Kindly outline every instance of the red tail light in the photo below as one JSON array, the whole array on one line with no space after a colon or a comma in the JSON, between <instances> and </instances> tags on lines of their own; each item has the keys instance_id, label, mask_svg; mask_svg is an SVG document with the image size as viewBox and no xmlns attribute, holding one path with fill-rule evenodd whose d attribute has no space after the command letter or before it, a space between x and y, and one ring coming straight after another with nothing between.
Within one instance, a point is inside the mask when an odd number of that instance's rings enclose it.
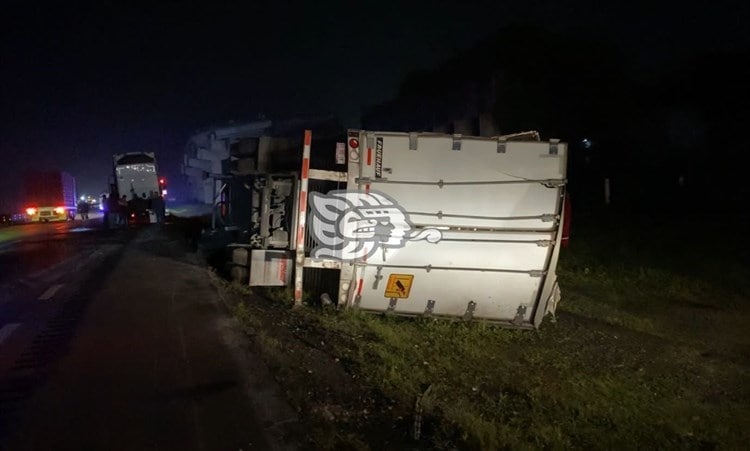
<instances>
[{"instance_id":1,"label":"red tail light","mask_svg":"<svg viewBox=\"0 0 750 451\"><path fill-rule=\"evenodd\" d=\"M27 215L32 216L36 214L37 210L36 208L30 207L25 210L27 214Z\"/></svg>"},{"instance_id":2,"label":"red tail light","mask_svg":"<svg viewBox=\"0 0 750 451\"><path fill-rule=\"evenodd\" d=\"M65 213L65 208L63 207L56 207L54 210L55 213L59 215L61 215Z\"/></svg>"}]
</instances>

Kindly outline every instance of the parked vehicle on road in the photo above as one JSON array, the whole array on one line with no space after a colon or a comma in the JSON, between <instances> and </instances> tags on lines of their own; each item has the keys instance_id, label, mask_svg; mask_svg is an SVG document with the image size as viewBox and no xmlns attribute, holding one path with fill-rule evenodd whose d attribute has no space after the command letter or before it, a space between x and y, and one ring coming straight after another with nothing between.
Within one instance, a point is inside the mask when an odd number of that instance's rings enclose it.
<instances>
[{"instance_id":1,"label":"parked vehicle on road","mask_svg":"<svg viewBox=\"0 0 750 451\"><path fill-rule=\"evenodd\" d=\"M76 182L72 175L66 172L58 171L33 171L25 175L23 188L24 196L23 200L28 221L35 222L65 221L74 219L76 212Z\"/></svg>"},{"instance_id":2,"label":"parked vehicle on road","mask_svg":"<svg viewBox=\"0 0 750 451\"><path fill-rule=\"evenodd\" d=\"M158 175L158 166L154 152L133 152L123 154L114 154L113 159L113 164L115 180L116 198L120 199L124 196L127 203L126 211L122 212L129 223L145 223L156 222L159 218L163 218L164 200L166 193L165 177Z\"/></svg>"}]
</instances>

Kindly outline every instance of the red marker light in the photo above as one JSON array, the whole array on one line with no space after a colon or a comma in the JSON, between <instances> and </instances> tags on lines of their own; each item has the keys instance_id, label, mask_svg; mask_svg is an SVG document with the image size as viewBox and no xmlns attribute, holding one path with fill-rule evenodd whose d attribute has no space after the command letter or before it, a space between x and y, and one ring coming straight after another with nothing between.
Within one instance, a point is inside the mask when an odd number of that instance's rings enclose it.
<instances>
[{"instance_id":1,"label":"red marker light","mask_svg":"<svg viewBox=\"0 0 750 451\"><path fill-rule=\"evenodd\" d=\"M354 138L351 138L349 141L349 146L354 149L356 149L359 147L359 143L358 139Z\"/></svg>"},{"instance_id":2,"label":"red marker light","mask_svg":"<svg viewBox=\"0 0 750 451\"><path fill-rule=\"evenodd\" d=\"M159 181L160 184L164 184L165 183L165 179L164 178L160 178Z\"/></svg>"}]
</instances>

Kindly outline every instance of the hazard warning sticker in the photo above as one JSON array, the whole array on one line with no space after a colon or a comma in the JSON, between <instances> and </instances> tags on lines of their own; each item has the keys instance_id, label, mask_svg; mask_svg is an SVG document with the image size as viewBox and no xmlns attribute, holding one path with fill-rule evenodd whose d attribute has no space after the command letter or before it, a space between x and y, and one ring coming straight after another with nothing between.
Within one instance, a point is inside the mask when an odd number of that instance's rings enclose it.
<instances>
[{"instance_id":1,"label":"hazard warning sticker","mask_svg":"<svg viewBox=\"0 0 750 451\"><path fill-rule=\"evenodd\" d=\"M376 141L375 168L375 178L382 178L383 166L383 148L384 146L382 137L378 137Z\"/></svg>"},{"instance_id":2,"label":"hazard warning sticker","mask_svg":"<svg viewBox=\"0 0 750 451\"><path fill-rule=\"evenodd\" d=\"M385 291L384 296L388 298L408 298L414 277L412 274L390 274Z\"/></svg>"}]
</instances>

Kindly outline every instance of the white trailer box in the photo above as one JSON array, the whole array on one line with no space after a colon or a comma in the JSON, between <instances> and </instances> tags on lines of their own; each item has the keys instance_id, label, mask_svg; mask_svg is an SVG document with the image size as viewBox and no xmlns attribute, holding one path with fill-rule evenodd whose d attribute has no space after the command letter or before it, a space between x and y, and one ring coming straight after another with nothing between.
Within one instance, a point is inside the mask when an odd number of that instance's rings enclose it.
<instances>
[{"instance_id":1,"label":"white trailer box","mask_svg":"<svg viewBox=\"0 0 750 451\"><path fill-rule=\"evenodd\" d=\"M537 328L546 313L553 311L559 299L556 270L560 245L566 168L567 146L557 141L509 141L502 137L486 138L426 133L406 133L349 131L347 147L348 170L346 174L309 170L310 179L347 180L346 189L325 193L312 193L300 208L310 207L306 226L314 241L309 257L297 256L309 267L341 269L339 305L369 311L414 316L437 316L491 321L519 328ZM301 238L305 227L304 219L300 224ZM303 162L303 178L308 174Z\"/></svg>"},{"instance_id":2,"label":"white trailer box","mask_svg":"<svg viewBox=\"0 0 750 451\"><path fill-rule=\"evenodd\" d=\"M127 195L127 200L131 200L136 197L150 196L152 192L160 195L162 194L159 183L158 174L158 169L154 152L130 152L132 153L118 154L113 155L114 169L118 193L120 196Z\"/></svg>"}]
</instances>

